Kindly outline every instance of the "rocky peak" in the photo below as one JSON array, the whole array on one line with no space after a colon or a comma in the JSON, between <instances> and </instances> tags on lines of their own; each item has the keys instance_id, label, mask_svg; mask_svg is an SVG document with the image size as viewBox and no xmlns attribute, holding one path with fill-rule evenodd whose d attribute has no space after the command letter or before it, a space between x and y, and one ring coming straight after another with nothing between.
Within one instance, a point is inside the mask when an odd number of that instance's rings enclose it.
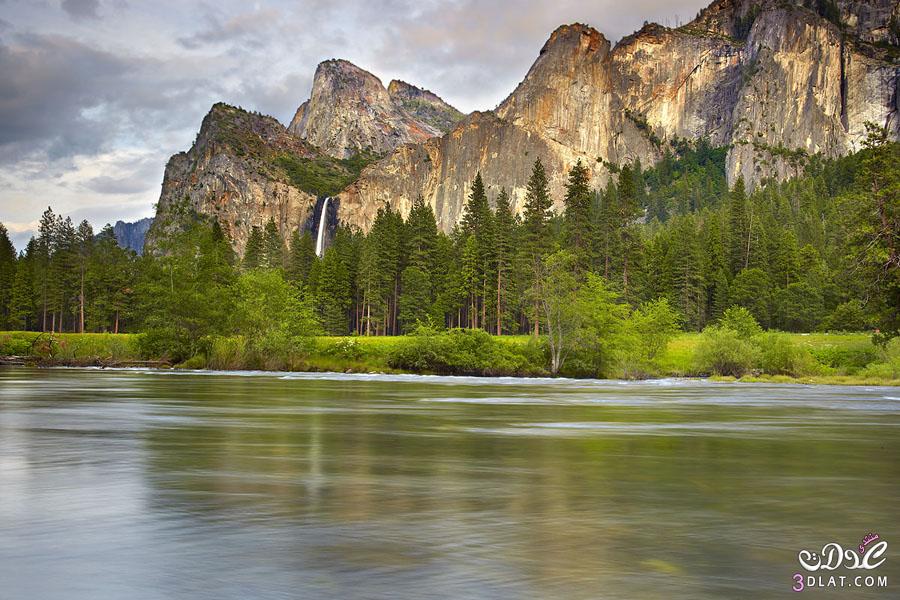
<instances>
[{"instance_id":1,"label":"rocky peak","mask_svg":"<svg viewBox=\"0 0 900 600\"><path fill-rule=\"evenodd\" d=\"M399 80L392 80L388 87L388 93L395 104L399 106L420 121L433 127L444 133L450 131L465 115L445 102L438 96L432 92Z\"/></svg>"},{"instance_id":2,"label":"rocky peak","mask_svg":"<svg viewBox=\"0 0 900 600\"><path fill-rule=\"evenodd\" d=\"M448 119L449 114L457 112L435 95L404 84L411 90L398 89L393 97L376 76L345 60L336 59L321 62L316 71L310 99L299 107L289 127L291 133L312 143L331 156L338 158L347 158L360 153L382 155L405 143L420 142L444 132L437 124ZM407 103L415 110L410 111L403 107Z\"/></svg>"}]
</instances>

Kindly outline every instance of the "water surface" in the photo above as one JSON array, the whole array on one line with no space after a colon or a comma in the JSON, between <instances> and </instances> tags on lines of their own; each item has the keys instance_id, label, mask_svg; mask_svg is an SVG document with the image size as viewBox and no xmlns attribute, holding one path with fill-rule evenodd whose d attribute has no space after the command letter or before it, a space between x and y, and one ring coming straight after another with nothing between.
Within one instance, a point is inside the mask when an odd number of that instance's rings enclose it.
<instances>
[{"instance_id":1,"label":"water surface","mask_svg":"<svg viewBox=\"0 0 900 600\"><path fill-rule=\"evenodd\" d=\"M0 368L0 599L323 598L660 598L783 597L790 589L800 549L817 550L832 540L851 548L868 532L877 532L891 545L879 573L890 578L888 589L828 592L835 597L891 597L900 585L900 503L900 388L726 384L693 381L617 382L316 374L213 374L57 369Z\"/></svg>"}]
</instances>

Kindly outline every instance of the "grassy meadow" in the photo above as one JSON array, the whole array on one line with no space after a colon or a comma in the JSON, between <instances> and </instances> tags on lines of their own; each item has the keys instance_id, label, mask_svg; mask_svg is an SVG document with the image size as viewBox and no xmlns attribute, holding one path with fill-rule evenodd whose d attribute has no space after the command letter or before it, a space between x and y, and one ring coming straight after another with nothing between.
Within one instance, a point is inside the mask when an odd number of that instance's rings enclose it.
<instances>
[{"instance_id":1,"label":"grassy meadow","mask_svg":"<svg viewBox=\"0 0 900 600\"><path fill-rule=\"evenodd\" d=\"M153 366L198 369L236 370L243 369L398 373L409 372L459 374L483 373L476 368L460 367L458 362L446 361L446 368L403 367L398 359L412 338L407 336L365 337L317 337L289 357L274 355L262 360L247 355L242 337L217 337L208 343L203 353L174 366L163 356L147 356L141 352L140 334L65 333L52 335L33 332L0 332L0 357L16 357L30 363L42 365L101 366ZM762 367L756 368L737 380L752 381L877 385L900 385L900 344L894 343L885 348L874 345L868 333L813 333L809 334L783 334L804 359L804 367L793 372ZM542 346L529 335L490 337L499 357L488 360L501 365L497 370L486 374L539 376L547 375ZM646 377L675 377L712 376L720 380L736 379L698 369L696 353L703 334L681 333L671 340L650 371L640 375ZM507 367L502 366L508 357L514 357ZM467 349L471 355L482 351L477 349Z\"/></svg>"}]
</instances>

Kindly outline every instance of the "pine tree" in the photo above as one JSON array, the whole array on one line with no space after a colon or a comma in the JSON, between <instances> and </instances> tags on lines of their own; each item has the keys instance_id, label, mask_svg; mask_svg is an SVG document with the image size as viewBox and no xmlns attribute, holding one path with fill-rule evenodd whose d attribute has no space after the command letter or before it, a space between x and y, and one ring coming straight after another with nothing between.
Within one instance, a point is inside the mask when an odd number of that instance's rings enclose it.
<instances>
[{"instance_id":1,"label":"pine tree","mask_svg":"<svg viewBox=\"0 0 900 600\"><path fill-rule=\"evenodd\" d=\"M84 333L85 329L86 279L90 261L94 248L94 236L92 226L84 219L79 225L76 234L76 244L75 257L78 267L78 332Z\"/></svg>"},{"instance_id":2,"label":"pine tree","mask_svg":"<svg viewBox=\"0 0 900 600\"><path fill-rule=\"evenodd\" d=\"M243 260L242 264L243 268L248 270L263 267L265 264L265 244L262 232L257 225L252 227L245 247Z\"/></svg>"},{"instance_id":3,"label":"pine tree","mask_svg":"<svg viewBox=\"0 0 900 600\"><path fill-rule=\"evenodd\" d=\"M10 306L13 286L16 274L16 254L15 249L8 235L6 227L0 222L0 328L8 328L10 321Z\"/></svg>"},{"instance_id":4,"label":"pine tree","mask_svg":"<svg viewBox=\"0 0 900 600\"><path fill-rule=\"evenodd\" d=\"M583 271L588 269L591 263L592 221L593 223L592 210L593 195L590 187L588 170L579 159L569 172L564 201L566 208L564 216L566 246L576 257L576 267Z\"/></svg>"},{"instance_id":5,"label":"pine tree","mask_svg":"<svg viewBox=\"0 0 900 600\"><path fill-rule=\"evenodd\" d=\"M728 255L731 272L734 276L740 271L749 266L749 250L751 243L751 228L752 224L749 215L743 178L741 177L736 182L730 194L728 208Z\"/></svg>"},{"instance_id":6,"label":"pine tree","mask_svg":"<svg viewBox=\"0 0 900 600\"><path fill-rule=\"evenodd\" d=\"M312 265L316 258L315 251L315 241L310 232L304 231L302 235L297 229L291 236L290 247L287 263L286 274L288 281L299 287L307 283L310 270Z\"/></svg>"},{"instance_id":7,"label":"pine tree","mask_svg":"<svg viewBox=\"0 0 900 600\"><path fill-rule=\"evenodd\" d=\"M517 223L511 208L508 193L503 188L496 201L496 207L494 219L495 229L495 246L496 296L495 305L496 327L495 331L496 335L502 335L504 327L504 322L510 320L509 312L511 308L509 299L513 278L517 232Z\"/></svg>"},{"instance_id":8,"label":"pine tree","mask_svg":"<svg viewBox=\"0 0 900 600\"><path fill-rule=\"evenodd\" d=\"M316 293L322 324L327 332L334 335L347 335L349 328L349 311L351 303L350 284L347 266L342 259L338 248L334 244L326 249L320 262Z\"/></svg>"},{"instance_id":9,"label":"pine tree","mask_svg":"<svg viewBox=\"0 0 900 600\"><path fill-rule=\"evenodd\" d=\"M533 290L534 305L532 309L532 319L534 336L540 333L540 281L542 280L543 260L549 253L552 246L552 241L549 228L549 221L551 214L552 201L550 197L548 180L542 162L538 158L534 163L531 175L527 184L525 202L523 214L523 228L525 235L525 245L524 250L527 256L530 267L530 286Z\"/></svg>"},{"instance_id":10,"label":"pine tree","mask_svg":"<svg viewBox=\"0 0 900 600\"><path fill-rule=\"evenodd\" d=\"M279 269L284 267L284 240L273 218L266 223L263 238L262 267L273 269Z\"/></svg>"}]
</instances>

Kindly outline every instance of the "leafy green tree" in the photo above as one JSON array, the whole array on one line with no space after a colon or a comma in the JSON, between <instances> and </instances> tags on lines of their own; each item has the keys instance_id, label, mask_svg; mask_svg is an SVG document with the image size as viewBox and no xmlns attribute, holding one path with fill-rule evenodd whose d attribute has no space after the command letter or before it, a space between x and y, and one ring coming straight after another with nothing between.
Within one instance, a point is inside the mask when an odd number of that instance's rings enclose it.
<instances>
[{"instance_id":1,"label":"leafy green tree","mask_svg":"<svg viewBox=\"0 0 900 600\"><path fill-rule=\"evenodd\" d=\"M900 149L900 145L890 142L887 129L868 124L869 133L861 159L859 176L854 187L839 200L841 211L845 215L844 228L848 249L847 268L862 281L878 320L883 339L900 335Z\"/></svg>"},{"instance_id":2,"label":"leafy green tree","mask_svg":"<svg viewBox=\"0 0 900 600\"><path fill-rule=\"evenodd\" d=\"M778 328L788 331L813 331L825 316L825 310L821 291L805 282L797 282L777 291L774 296L773 303L775 307L774 316L774 323Z\"/></svg>"},{"instance_id":3,"label":"leafy green tree","mask_svg":"<svg viewBox=\"0 0 900 600\"><path fill-rule=\"evenodd\" d=\"M325 252L320 262L320 269L316 294L317 302L319 307L321 321L328 333L336 335L347 335L349 327L349 311L351 304L351 295L349 275L347 266L341 256L338 248L332 245Z\"/></svg>"},{"instance_id":4,"label":"leafy green tree","mask_svg":"<svg viewBox=\"0 0 900 600\"><path fill-rule=\"evenodd\" d=\"M751 242L751 229L752 223L743 178L738 178L729 196L728 211L728 256L731 273L736 274L749 266L749 262Z\"/></svg>"},{"instance_id":5,"label":"leafy green tree","mask_svg":"<svg viewBox=\"0 0 900 600\"><path fill-rule=\"evenodd\" d=\"M227 241L216 239L210 226L200 221L171 234L159 243L158 254L145 255L141 263L141 275L136 292L144 329L148 333L143 349L146 356L168 355L173 361L182 361L197 354L200 349L200 341L204 336L221 334L225 331L233 305L232 287L236 274L228 259L231 251Z\"/></svg>"},{"instance_id":6,"label":"leafy green tree","mask_svg":"<svg viewBox=\"0 0 900 600\"><path fill-rule=\"evenodd\" d=\"M681 317L665 297L657 300L646 302L633 312L629 319L629 326L641 342L637 345L643 363L651 365L663 354L669 343L680 330Z\"/></svg>"},{"instance_id":7,"label":"leafy green tree","mask_svg":"<svg viewBox=\"0 0 900 600\"><path fill-rule=\"evenodd\" d=\"M234 309L230 314L231 331L245 337L248 348L257 358L260 363L265 363L275 357L287 357L302 352L309 347L311 337L320 333L321 328L311 304L302 297L298 289L286 281L280 270L270 269L256 269L242 273L234 283Z\"/></svg>"},{"instance_id":8,"label":"leafy green tree","mask_svg":"<svg viewBox=\"0 0 900 600\"><path fill-rule=\"evenodd\" d=\"M838 305L819 325L818 329L825 331L845 331L854 332L872 330L872 318L868 315L862 302L856 299Z\"/></svg>"},{"instance_id":9,"label":"leafy green tree","mask_svg":"<svg viewBox=\"0 0 900 600\"><path fill-rule=\"evenodd\" d=\"M31 238L22 256L17 260L15 276L12 286L9 303L9 324L11 328L21 330L40 329L41 324L38 314L40 303L39 289L35 287L36 278L34 272L35 264L38 254L36 238Z\"/></svg>"},{"instance_id":10,"label":"leafy green tree","mask_svg":"<svg viewBox=\"0 0 900 600\"><path fill-rule=\"evenodd\" d=\"M514 318L512 314L513 304L510 297L513 292L516 276L516 248L518 240L518 225L506 190L502 189L497 197L494 219L495 228L494 249L495 254L496 290L495 308L496 324L495 335L502 335L505 325L510 323Z\"/></svg>"},{"instance_id":11,"label":"leafy green tree","mask_svg":"<svg viewBox=\"0 0 900 600\"><path fill-rule=\"evenodd\" d=\"M747 308L740 306L733 306L726 310L718 321L717 325L721 328L729 329L734 331L740 339L750 339L762 333L762 328L757 321L754 316Z\"/></svg>"},{"instance_id":12,"label":"leafy green tree","mask_svg":"<svg viewBox=\"0 0 900 600\"><path fill-rule=\"evenodd\" d=\"M86 283L91 299L86 308L87 317L92 330L119 333L122 321L132 316L133 293L135 273L135 257L133 253L122 248L118 244L112 227L108 223L97 236L86 274Z\"/></svg>"}]
</instances>

